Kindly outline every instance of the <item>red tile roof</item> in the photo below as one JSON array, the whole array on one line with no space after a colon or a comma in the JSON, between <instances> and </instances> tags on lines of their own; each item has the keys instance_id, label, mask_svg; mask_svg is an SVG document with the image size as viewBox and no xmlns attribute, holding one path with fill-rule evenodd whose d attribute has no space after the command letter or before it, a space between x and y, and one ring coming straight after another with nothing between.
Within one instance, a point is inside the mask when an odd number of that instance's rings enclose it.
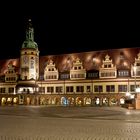
<instances>
[{"instance_id":1,"label":"red tile roof","mask_svg":"<svg viewBox=\"0 0 140 140\"><path fill-rule=\"evenodd\" d=\"M40 56L40 74L42 74L44 73L44 69L47 64L48 60L52 59L56 66L60 72L67 71L69 71L72 66L73 60L74 62L76 58L79 57L82 62L85 69L88 70L94 69L93 60L93 58L96 58L98 67L99 65L100 67L102 63L103 62L101 61L105 59L105 55L108 54L112 60L113 64L116 65L117 68L120 68L121 65L119 64L121 63L120 58L122 54L123 60L127 65L128 68L130 68L130 65L134 63L135 59L136 57L137 59L137 55L140 51L140 47L136 47L138 48L128 48L116 49L99 51L95 51L76 53L70 54L52 55L44 56ZM14 59L0 60L0 74L3 74L6 70L9 63L11 63L16 67L18 72L19 72L19 57L18 59Z\"/></svg>"}]
</instances>

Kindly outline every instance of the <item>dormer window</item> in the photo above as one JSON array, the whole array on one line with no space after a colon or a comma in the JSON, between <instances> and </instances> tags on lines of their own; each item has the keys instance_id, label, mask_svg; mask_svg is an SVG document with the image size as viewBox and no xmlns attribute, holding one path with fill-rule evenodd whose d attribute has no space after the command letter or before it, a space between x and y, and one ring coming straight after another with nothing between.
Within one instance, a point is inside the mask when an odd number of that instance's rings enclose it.
<instances>
[{"instance_id":1,"label":"dormer window","mask_svg":"<svg viewBox=\"0 0 140 140\"><path fill-rule=\"evenodd\" d=\"M118 77L129 77L129 70L118 70Z\"/></svg>"},{"instance_id":2,"label":"dormer window","mask_svg":"<svg viewBox=\"0 0 140 140\"><path fill-rule=\"evenodd\" d=\"M99 70L99 74L100 78L115 78L117 74L116 66L113 65L112 60L111 60L109 55L106 55L105 58L106 59L101 62L103 63L100 69Z\"/></svg>"},{"instance_id":3,"label":"dormer window","mask_svg":"<svg viewBox=\"0 0 140 140\"><path fill-rule=\"evenodd\" d=\"M73 66L70 71L70 79L75 79L73 80L78 79L85 79L86 77L86 70L83 68L82 63L78 57L75 61L74 63L73 61Z\"/></svg>"},{"instance_id":4,"label":"dormer window","mask_svg":"<svg viewBox=\"0 0 140 140\"><path fill-rule=\"evenodd\" d=\"M11 64L9 64L8 67L8 69L6 73L5 74L5 82L16 82L17 79L17 75L15 71L15 67Z\"/></svg>"},{"instance_id":5,"label":"dormer window","mask_svg":"<svg viewBox=\"0 0 140 140\"><path fill-rule=\"evenodd\" d=\"M133 65L131 65L131 76L133 77L137 76L135 77L140 77L140 51L137 56L139 57L135 58L135 61Z\"/></svg>"},{"instance_id":6,"label":"dormer window","mask_svg":"<svg viewBox=\"0 0 140 140\"><path fill-rule=\"evenodd\" d=\"M55 65L52 60L50 60L46 67L44 71L44 80L57 80L58 78L58 71L55 66Z\"/></svg>"}]
</instances>

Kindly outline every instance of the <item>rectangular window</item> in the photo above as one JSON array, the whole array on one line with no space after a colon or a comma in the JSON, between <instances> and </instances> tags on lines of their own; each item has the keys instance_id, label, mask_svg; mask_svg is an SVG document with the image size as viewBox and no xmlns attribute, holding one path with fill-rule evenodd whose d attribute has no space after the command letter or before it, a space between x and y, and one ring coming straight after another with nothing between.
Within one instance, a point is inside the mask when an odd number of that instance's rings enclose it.
<instances>
[{"instance_id":1,"label":"rectangular window","mask_svg":"<svg viewBox=\"0 0 140 140\"><path fill-rule=\"evenodd\" d=\"M40 80L44 80L44 75L41 75L40 78Z\"/></svg>"},{"instance_id":2,"label":"rectangular window","mask_svg":"<svg viewBox=\"0 0 140 140\"><path fill-rule=\"evenodd\" d=\"M84 86L76 86L76 92L84 92Z\"/></svg>"},{"instance_id":3,"label":"rectangular window","mask_svg":"<svg viewBox=\"0 0 140 140\"><path fill-rule=\"evenodd\" d=\"M5 93L5 88L0 88L0 93Z\"/></svg>"},{"instance_id":4,"label":"rectangular window","mask_svg":"<svg viewBox=\"0 0 140 140\"><path fill-rule=\"evenodd\" d=\"M107 85L106 88L106 92L115 92L115 86L113 85Z\"/></svg>"},{"instance_id":5,"label":"rectangular window","mask_svg":"<svg viewBox=\"0 0 140 140\"><path fill-rule=\"evenodd\" d=\"M60 87L56 87L56 92L58 93L62 93L62 86L58 86Z\"/></svg>"},{"instance_id":6,"label":"rectangular window","mask_svg":"<svg viewBox=\"0 0 140 140\"><path fill-rule=\"evenodd\" d=\"M14 88L10 87L8 90L8 93L14 93Z\"/></svg>"},{"instance_id":7,"label":"rectangular window","mask_svg":"<svg viewBox=\"0 0 140 140\"><path fill-rule=\"evenodd\" d=\"M119 70L118 72L118 76L121 77L128 77L129 75L129 70Z\"/></svg>"},{"instance_id":8,"label":"rectangular window","mask_svg":"<svg viewBox=\"0 0 140 140\"><path fill-rule=\"evenodd\" d=\"M49 92L53 93L54 91L54 87L47 87L47 92Z\"/></svg>"},{"instance_id":9,"label":"rectangular window","mask_svg":"<svg viewBox=\"0 0 140 140\"><path fill-rule=\"evenodd\" d=\"M31 69L34 69L34 61L35 60L31 59L30 66Z\"/></svg>"},{"instance_id":10,"label":"rectangular window","mask_svg":"<svg viewBox=\"0 0 140 140\"><path fill-rule=\"evenodd\" d=\"M118 85L118 91L121 92L127 92L127 85Z\"/></svg>"},{"instance_id":11,"label":"rectangular window","mask_svg":"<svg viewBox=\"0 0 140 140\"><path fill-rule=\"evenodd\" d=\"M45 93L45 87L39 87L39 92L41 93Z\"/></svg>"},{"instance_id":12,"label":"rectangular window","mask_svg":"<svg viewBox=\"0 0 140 140\"><path fill-rule=\"evenodd\" d=\"M57 76L55 75L54 74L53 79L57 79Z\"/></svg>"},{"instance_id":13,"label":"rectangular window","mask_svg":"<svg viewBox=\"0 0 140 140\"><path fill-rule=\"evenodd\" d=\"M111 64L108 64L108 68L111 68Z\"/></svg>"},{"instance_id":14,"label":"rectangular window","mask_svg":"<svg viewBox=\"0 0 140 140\"><path fill-rule=\"evenodd\" d=\"M104 68L107 68L107 65L104 65Z\"/></svg>"},{"instance_id":15,"label":"rectangular window","mask_svg":"<svg viewBox=\"0 0 140 140\"><path fill-rule=\"evenodd\" d=\"M130 85L130 90L131 92L135 92L135 85Z\"/></svg>"},{"instance_id":16,"label":"rectangular window","mask_svg":"<svg viewBox=\"0 0 140 140\"><path fill-rule=\"evenodd\" d=\"M93 77L97 77L96 78L98 77L98 73L93 73Z\"/></svg>"},{"instance_id":17,"label":"rectangular window","mask_svg":"<svg viewBox=\"0 0 140 140\"><path fill-rule=\"evenodd\" d=\"M135 85L130 85L130 90L131 92L135 92ZM140 86L138 85L136 85L136 88Z\"/></svg>"},{"instance_id":18,"label":"rectangular window","mask_svg":"<svg viewBox=\"0 0 140 140\"><path fill-rule=\"evenodd\" d=\"M73 86L67 86L66 88L66 92L73 92Z\"/></svg>"},{"instance_id":19,"label":"rectangular window","mask_svg":"<svg viewBox=\"0 0 140 140\"><path fill-rule=\"evenodd\" d=\"M115 76L115 72L102 72L101 75L101 77L110 77Z\"/></svg>"},{"instance_id":20,"label":"rectangular window","mask_svg":"<svg viewBox=\"0 0 140 140\"><path fill-rule=\"evenodd\" d=\"M91 86L87 86L86 92L87 90L87 92L91 92Z\"/></svg>"},{"instance_id":21,"label":"rectangular window","mask_svg":"<svg viewBox=\"0 0 140 140\"><path fill-rule=\"evenodd\" d=\"M84 78L84 74L78 74L78 78Z\"/></svg>"},{"instance_id":22,"label":"rectangular window","mask_svg":"<svg viewBox=\"0 0 140 140\"><path fill-rule=\"evenodd\" d=\"M96 92L100 92L98 93L103 92L103 87L100 85L95 85L94 88L95 93Z\"/></svg>"},{"instance_id":23,"label":"rectangular window","mask_svg":"<svg viewBox=\"0 0 140 140\"><path fill-rule=\"evenodd\" d=\"M137 70L136 75L139 76L140 76L140 70Z\"/></svg>"},{"instance_id":24,"label":"rectangular window","mask_svg":"<svg viewBox=\"0 0 140 140\"><path fill-rule=\"evenodd\" d=\"M61 74L60 79L69 79L69 74Z\"/></svg>"},{"instance_id":25,"label":"rectangular window","mask_svg":"<svg viewBox=\"0 0 140 140\"><path fill-rule=\"evenodd\" d=\"M95 72L91 73L88 73L88 78L98 78L99 76L98 77L98 72L93 73Z\"/></svg>"}]
</instances>

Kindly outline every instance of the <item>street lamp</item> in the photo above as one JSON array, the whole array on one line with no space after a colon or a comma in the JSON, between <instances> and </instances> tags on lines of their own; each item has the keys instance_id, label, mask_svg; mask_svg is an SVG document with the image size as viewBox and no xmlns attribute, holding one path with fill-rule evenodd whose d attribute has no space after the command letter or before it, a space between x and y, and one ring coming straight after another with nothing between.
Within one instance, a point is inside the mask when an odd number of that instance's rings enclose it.
<instances>
[{"instance_id":1,"label":"street lamp","mask_svg":"<svg viewBox=\"0 0 140 140\"><path fill-rule=\"evenodd\" d=\"M127 90L126 95L128 97L130 98L128 99L133 99L137 96L135 95L136 93L140 92L140 87L139 90L136 86L136 65L135 63L133 67L134 75L134 81L135 79L134 84L134 90L135 94L131 94L129 91L130 90Z\"/></svg>"},{"instance_id":2,"label":"street lamp","mask_svg":"<svg viewBox=\"0 0 140 140\"><path fill-rule=\"evenodd\" d=\"M126 91L126 96L130 97L129 96L131 95L129 91L127 93Z\"/></svg>"},{"instance_id":3,"label":"street lamp","mask_svg":"<svg viewBox=\"0 0 140 140\"><path fill-rule=\"evenodd\" d=\"M136 93L140 93L140 87L139 87L137 88L136 89Z\"/></svg>"},{"instance_id":4,"label":"street lamp","mask_svg":"<svg viewBox=\"0 0 140 140\"><path fill-rule=\"evenodd\" d=\"M135 84L135 93L136 91L136 64L134 64L134 72Z\"/></svg>"}]
</instances>

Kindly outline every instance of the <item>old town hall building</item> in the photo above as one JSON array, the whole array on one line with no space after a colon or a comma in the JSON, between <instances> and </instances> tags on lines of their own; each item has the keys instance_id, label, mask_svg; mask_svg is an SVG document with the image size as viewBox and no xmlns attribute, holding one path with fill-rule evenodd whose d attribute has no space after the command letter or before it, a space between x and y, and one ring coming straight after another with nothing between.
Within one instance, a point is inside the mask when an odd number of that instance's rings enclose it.
<instances>
[{"instance_id":1,"label":"old town hall building","mask_svg":"<svg viewBox=\"0 0 140 140\"><path fill-rule=\"evenodd\" d=\"M126 99L135 97L135 90L140 84L140 48L127 48L108 50L87 52L68 54L59 55L39 56L39 48L37 44L34 40L34 30L31 23L31 20L29 20L29 24L26 31L26 37L21 47L20 53L20 58L16 59L0 60L0 105L16 105L20 104L29 105L51 105L74 106L117 106L125 104ZM125 96L127 92L131 96Z\"/></svg>"}]
</instances>

